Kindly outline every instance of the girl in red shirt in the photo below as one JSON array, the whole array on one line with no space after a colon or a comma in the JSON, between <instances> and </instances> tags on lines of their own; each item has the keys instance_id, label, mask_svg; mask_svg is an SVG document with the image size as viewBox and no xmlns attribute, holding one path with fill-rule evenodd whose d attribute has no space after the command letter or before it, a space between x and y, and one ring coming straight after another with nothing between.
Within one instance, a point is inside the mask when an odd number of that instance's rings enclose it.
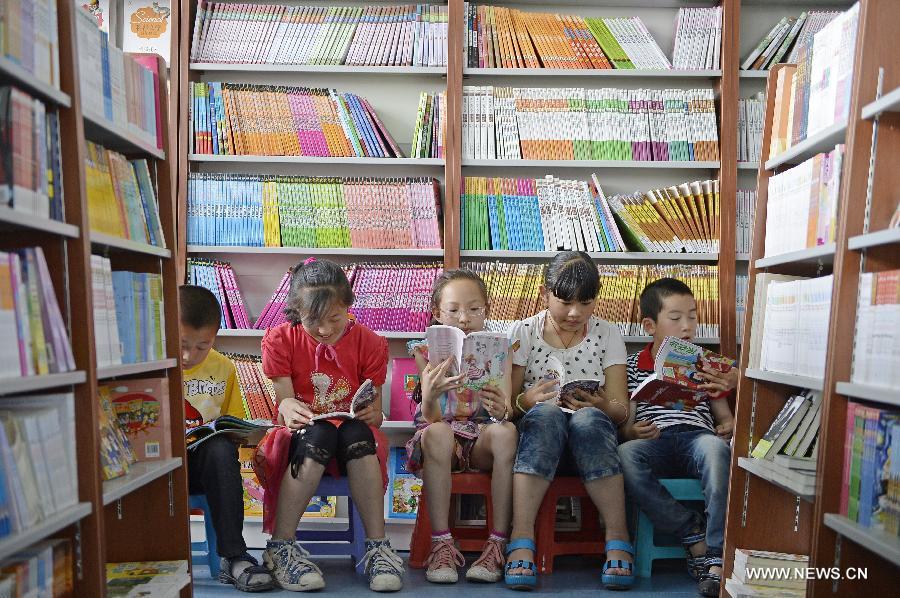
<instances>
[{"instance_id":1,"label":"girl in red shirt","mask_svg":"<svg viewBox=\"0 0 900 598\"><path fill-rule=\"evenodd\" d=\"M299 592L323 588L325 584L320 569L308 559L309 553L297 543L295 533L301 516L312 497L326 468L349 477L352 497L366 530L366 555L364 560L370 588L375 591L398 591L402 586L402 563L385 536L382 507L386 476L386 444L377 429L382 425L381 388L386 379L388 352L386 340L347 316L355 296L343 270L333 262L311 258L294 269L285 309L288 322L267 331L262 342L263 371L273 382L278 402L278 421L287 427L278 430L270 440L264 468L266 481L266 530L272 534L262 559L282 588ZM369 378L376 388L376 402L357 412L355 418L311 421L316 415L350 410L351 399L359 386Z\"/></svg>"}]
</instances>

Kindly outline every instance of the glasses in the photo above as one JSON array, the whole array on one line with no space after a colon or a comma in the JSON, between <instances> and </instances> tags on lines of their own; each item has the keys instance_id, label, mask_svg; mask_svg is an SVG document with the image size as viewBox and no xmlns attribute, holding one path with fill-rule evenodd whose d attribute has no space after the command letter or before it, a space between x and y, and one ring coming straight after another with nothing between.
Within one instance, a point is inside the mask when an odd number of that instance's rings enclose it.
<instances>
[{"instance_id":1,"label":"glasses","mask_svg":"<svg viewBox=\"0 0 900 598\"><path fill-rule=\"evenodd\" d=\"M486 306L481 306L477 307L473 307L462 309L439 310L443 318L448 320L457 321L464 315L470 318L476 318L483 317L486 312Z\"/></svg>"}]
</instances>

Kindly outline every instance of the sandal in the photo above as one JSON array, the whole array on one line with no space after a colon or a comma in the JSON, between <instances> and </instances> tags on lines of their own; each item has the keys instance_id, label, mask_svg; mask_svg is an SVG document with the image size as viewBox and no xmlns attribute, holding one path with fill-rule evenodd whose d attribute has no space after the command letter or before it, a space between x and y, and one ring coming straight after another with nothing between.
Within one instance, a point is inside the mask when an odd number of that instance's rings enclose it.
<instances>
[{"instance_id":1,"label":"sandal","mask_svg":"<svg viewBox=\"0 0 900 598\"><path fill-rule=\"evenodd\" d=\"M605 562L602 571L601 580L605 588L609 590L627 590L634 584L633 563L628 561L624 561L619 559L610 559ZM633 557L635 552L633 545L629 542L621 540L611 540L606 542L605 549L607 553L611 550L618 550L626 552ZM606 574L609 569L625 569L630 572L625 575Z\"/></svg>"},{"instance_id":2,"label":"sandal","mask_svg":"<svg viewBox=\"0 0 900 598\"><path fill-rule=\"evenodd\" d=\"M527 591L533 590L536 586L537 579L537 569L535 563L531 561L520 559L506 563L504 578L507 587L514 590ZM507 556L517 549L526 549L536 553L536 546L534 540L527 538L517 538L509 541L506 548L506 552ZM508 572L517 568L531 570L532 575L523 575L521 574L513 575Z\"/></svg>"},{"instance_id":3,"label":"sandal","mask_svg":"<svg viewBox=\"0 0 900 598\"><path fill-rule=\"evenodd\" d=\"M717 573L711 573L710 570L713 567L723 567L723 561L721 557L709 557L705 559L705 570L699 579L698 588L699 593L703 596L714 597L719 597L721 586L721 575Z\"/></svg>"},{"instance_id":4,"label":"sandal","mask_svg":"<svg viewBox=\"0 0 900 598\"><path fill-rule=\"evenodd\" d=\"M698 582L700 578L706 571L706 562L707 558L705 554L696 556L691 553L690 547L698 543L705 541L706 537L705 531L698 531L684 537L681 542L686 554L688 572L692 579Z\"/></svg>"},{"instance_id":5,"label":"sandal","mask_svg":"<svg viewBox=\"0 0 900 598\"><path fill-rule=\"evenodd\" d=\"M221 583L232 584L238 590L244 592L261 592L276 588L276 582L270 571L265 567L260 565L254 557L246 552L235 557L221 559L222 564L218 579ZM243 563L250 563L237 577L232 575L234 564Z\"/></svg>"}]
</instances>

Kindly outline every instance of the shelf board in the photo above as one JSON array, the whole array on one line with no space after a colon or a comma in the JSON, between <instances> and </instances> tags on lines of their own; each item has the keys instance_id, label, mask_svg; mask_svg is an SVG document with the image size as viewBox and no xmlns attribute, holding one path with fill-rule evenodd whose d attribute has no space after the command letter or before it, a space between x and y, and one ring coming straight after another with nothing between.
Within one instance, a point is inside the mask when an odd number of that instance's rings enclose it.
<instances>
[{"instance_id":1,"label":"shelf board","mask_svg":"<svg viewBox=\"0 0 900 598\"><path fill-rule=\"evenodd\" d=\"M103 501L104 507L132 492L137 490L172 471L177 470L182 464L183 460L179 457L157 461L144 461L131 464L129 473L121 477L103 482Z\"/></svg>"},{"instance_id":2,"label":"shelf board","mask_svg":"<svg viewBox=\"0 0 900 598\"><path fill-rule=\"evenodd\" d=\"M177 359L171 358L168 359L130 364L125 364L106 367L98 368L97 373L98 380L151 372L177 367L178 363Z\"/></svg>"},{"instance_id":3,"label":"shelf board","mask_svg":"<svg viewBox=\"0 0 900 598\"><path fill-rule=\"evenodd\" d=\"M303 73L344 74L353 75L366 74L383 75L387 74L400 75L410 75L445 76L447 72L447 67L384 66L329 65L273 64L231 63L199 63L195 62L190 64L190 71L218 72L281 73Z\"/></svg>"},{"instance_id":4,"label":"shelf board","mask_svg":"<svg viewBox=\"0 0 900 598\"><path fill-rule=\"evenodd\" d=\"M767 79L769 72L768 70L740 70L739 74L739 78L746 79Z\"/></svg>"},{"instance_id":5,"label":"shelf board","mask_svg":"<svg viewBox=\"0 0 900 598\"><path fill-rule=\"evenodd\" d=\"M796 387L821 391L823 390L824 383L823 379L797 375L780 373L748 368L745 371L745 376L757 380L776 383Z\"/></svg>"},{"instance_id":6,"label":"shelf board","mask_svg":"<svg viewBox=\"0 0 900 598\"><path fill-rule=\"evenodd\" d=\"M862 547L868 549L878 556L890 562L895 566L900 566L900 538L875 529L866 528L841 515L826 513L824 517L824 524L839 534L853 541Z\"/></svg>"},{"instance_id":7,"label":"shelf board","mask_svg":"<svg viewBox=\"0 0 900 598\"><path fill-rule=\"evenodd\" d=\"M0 540L0 561L81 520L89 515L92 509L90 503L84 502L72 506L51 516L22 532L7 537Z\"/></svg>"},{"instance_id":8,"label":"shelf board","mask_svg":"<svg viewBox=\"0 0 900 598\"><path fill-rule=\"evenodd\" d=\"M42 217L0 205L0 223L10 224L18 228L28 229L73 238L78 238L80 234L78 227L64 222Z\"/></svg>"},{"instance_id":9,"label":"shelf board","mask_svg":"<svg viewBox=\"0 0 900 598\"><path fill-rule=\"evenodd\" d=\"M716 345L721 342L719 337L697 337L692 340L691 343L702 345ZM642 335L636 336L623 336L624 342L627 343L648 343L652 341L654 337Z\"/></svg>"},{"instance_id":10,"label":"shelf board","mask_svg":"<svg viewBox=\"0 0 900 598\"><path fill-rule=\"evenodd\" d=\"M760 464L757 459L748 457L738 457L738 463L739 467L764 480L810 503L814 502L815 494L804 494L791 484L786 482L777 481L773 478L771 473Z\"/></svg>"},{"instance_id":11,"label":"shelf board","mask_svg":"<svg viewBox=\"0 0 900 598\"><path fill-rule=\"evenodd\" d=\"M504 167L537 168L588 168L592 169L607 168L664 169L689 169L712 170L720 168L720 161L647 161L625 160L506 160L492 159L478 160L467 158L462 158L461 165L465 167L488 167L493 168Z\"/></svg>"},{"instance_id":12,"label":"shelf board","mask_svg":"<svg viewBox=\"0 0 900 598\"><path fill-rule=\"evenodd\" d=\"M643 252L589 252L592 258L601 261L616 263L647 262L717 262L719 253L665 253ZM459 256L463 258L486 258L493 259L514 258L542 260L554 257L559 252L553 251L520 251L498 250L462 250Z\"/></svg>"},{"instance_id":13,"label":"shelf board","mask_svg":"<svg viewBox=\"0 0 900 598\"><path fill-rule=\"evenodd\" d=\"M165 258L171 258L171 250L114 236L92 231L90 234L91 243L95 245L137 253L155 256Z\"/></svg>"},{"instance_id":14,"label":"shelf board","mask_svg":"<svg viewBox=\"0 0 900 598\"><path fill-rule=\"evenodd\" d=\"M45 390L78 384L82 383L86 381L86 373L83 371L72 371L72 372L34 376L7 378L0 378L0 395L8 395L26 392Z\"/></svg>"},{"instance_id":15,"label":"shelf board","mask_svg":"<svg viewBox=\"0 0 900 598\"><path fill-rule=\"evenodd\" d=\"M597 0L565 0L565 6L604 7L631 8L639 7L644 8L681 8L687 6L714 6L719 2L711 0ZM545 7L548 6L547 0L494 0L491 4L498 5L520 4L529 5L539 4Z\"/></svg>"},{"instance_id":16,"label":"shelf board","mask_svg":"<svg viewBox=\"0 0 900 598\"><path fill-rule=\"evenodd\" d=\"M865 234L850 237L848 241L848 248L851 250L863 250L872 247L884 245L900 244L900 227L895 227Z\"/></svg>"},{"instance_id":17,"label":"shelf board","mask_svg":"<svg viewBox=\"0 0 900 598\"><path fill-rule=\"evenodd\" d=\"M900 86L889 92L878 99L864 106L861 113L863 119L871 119L885 112L900 112Z\"/></svg>"},{"instance_id":18,"label":"shelf board","mask_svg":"<svg viewBox=\"0 0 900 598\"><path fill-rule=\"evenodd\" d=\"M881 387L872 385L843 382L838 382L836 386L836 391L841 394L846 396L874 401L900 407L900 392L897 388Z\"/></svg>"},{"instance_id":19,"label":"shelf board","mask_svg":"<svg viewBox=\"0 0 900 598\"><path fill-rule=\"evenodd\" d=\"M748 253L736 253L735 256L736 261L745 262L749 262L752 256Z\"/></svg>"},{"instance_id":20,"label":"shelf board","mask_svg":"<svg viewBox=\"0 0 900 598\"><path fill-rule=\"evenodd\" d=\"M398 249L341 248L308 248L286 247L254 247L232 246L210 246L190 245L186 247L188 253L201 254L272 254L295 255L342 255L358 257L393 256L414 257L443 257L444 249L420 249L416 248Z\"/></svg>"},{"instance_id":21,"label":"shelf board","mask_svg":"<svg viewBox=\"0 0 900 598\"><path fill-rule=\"evenodd\" d=\"M766 170L774 170L782 166L798 164L819 153L832 150L835 145L844 141L847 128L847 120L843 120L824 129L793 146L777 156L766 161L765 166Z\"/></svg>"},{"instance_id":22,"label":"shelf board","mask_svg":"<svg viewBox=\"0 0 900 598\"><path fill-rule=\"evenodd\" d=\"M565 69L543 68L467 68L463 69L463 76L496 77L533 77L537 76L560 77L594 77L617 78L655 78L678 79L714 79L722 76L721 70L633 69Z\"/></svg>"},{"instance_id":23,"label":"shelf board","mask_svg":"<svg viewBox=\"0 0 900 598\"><path fill-rule=\"evenodd\" d=\"M145 138L121 125L110 121L104 117L85 110L84 115L85 136L90 140L101 144L106 148L128 154L143 153L160 160L165 160L165 152L161 149L156 147L156 138L149 135Z\"/></svg>"},{"instance_id":24,"label":"shelf board","mask_svg":"<svg viewBox=\"0 0 900 598\"><path fill-rule=\"evenodd\" d=\"M218 337L245 338L261 338L264 334L265 330L261 329L220 329L218 333ZM381 331L380 331L374 331L379 335L388 339L416 339L426 337L424 332Z\"/></svg>"},{"instance_id":25,"label":"shelf board","mask_svg":"<svg viewBox=\"0 0 900 598\"><path fill-rule=\"evenodd\" d=\"M738 162L736 167L740 170L748 170L757 171L759 168L759 162Z\"/></svg>"},{"instance_id":26,"label":"shelf board","mask_svg":"<svg viewBox=\"0 0 900 598\"><path fill-rule=\"evenodd\" d=\"M408 166L412 167L443 168L445 164L445 160L441 158L388 158L366 157L334 157L312 156L274 156L252 155L225 155L189 154L188 158L190 162L209 163L284 164L330 164L347 165Z\"/></svg>"},{"instance_id":27,"label":"shelf board","mask_svg":"<svg viewBox=\"0 0 900 598\"><path fill-rule=\"evenodd\" d=\"M402 421L384 420L380 429L384 431L401 432L409 432L411 433L415 431L415 424L411 421Z\"/></svg>"},{"instance_id":28,"label":"shelf board","mask_svg":"<svg viewBox=\"0 0 900 598\"><path fill-rule=\"evenodd\" d=\"M757 269L763 269L779 265L801 263L811 263L832 264L836 247L835 243L829 244L815 247L802 250L784 253L779 255L761 258L755 261L755 265Z\"/></svg>"},{"instance_id":29,"label":"shelf board","mask_svg":"<svg viewBox=\"0 0 900 598\"><path fill-rule=\"evenodd\" d=\"M30 93L39 96L43 100L49 101L59 106L67 108L71 106L71 101L70 97L59 89L42 81L25 69L8 58L4 57L0 57L0 78L5 79L12 79L11 83L23 88Z\"/></svg>"}]
</instances>

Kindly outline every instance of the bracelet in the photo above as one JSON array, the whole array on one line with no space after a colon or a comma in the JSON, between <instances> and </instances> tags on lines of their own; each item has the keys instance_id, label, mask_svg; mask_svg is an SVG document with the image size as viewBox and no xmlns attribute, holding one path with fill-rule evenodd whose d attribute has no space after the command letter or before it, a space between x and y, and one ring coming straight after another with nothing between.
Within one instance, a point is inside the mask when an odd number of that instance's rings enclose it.
<instances>
[{"instance_id":1,"label":"bracelet","mask_svg":"<svg viewBox=\"0 0 900 598\"><path fill-rule=\"evenodd\" d=\"M519 393L516 398L515 402L515 406L523 415L528 411L522 407L520 403L521 398L525 395L524 391L523 393Z\"/></svg>"},{"instance_id":2,"label":"bracelet","mask_svg":"<svg viewBox=\"0 0 900 598\"><path fill-rule=\"evenodd\" d=\"M495 423L502 423L508 421L509 413L509 408L505 404L504 408L504 412L503 417L499 419L493 416L490 417L491 421Z\"/></svg>"},{"instance_id":3,"label":"bracelet","mask_svg":"<svg viewBox=\"0 0 900 598\"><path fill-rule=\"evenodd\" d=\"M624 409L625 413L625 417L619 422L615 424L617 428L622 426L625 422L626 423L629 417L629 409L621 404L621 403L614 399L608 399L613 403L618 405Z\"/></svg>"}]
</instances>

